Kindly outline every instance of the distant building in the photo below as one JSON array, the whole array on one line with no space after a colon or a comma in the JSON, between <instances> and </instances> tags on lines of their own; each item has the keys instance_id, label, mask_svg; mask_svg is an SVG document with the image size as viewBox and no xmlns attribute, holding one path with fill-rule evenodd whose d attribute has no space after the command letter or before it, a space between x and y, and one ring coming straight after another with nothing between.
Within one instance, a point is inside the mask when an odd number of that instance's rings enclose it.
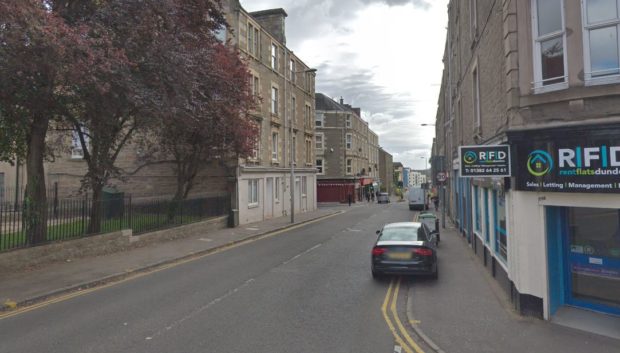
<instances>
[{"instance_id":1,"label":"distant building","mask_svg":"<svg viewBox=\"0 0 620 353\"><path fill-rule=\"evenodd\" d=\"M319 202L346 202L350 194L355 202L364 199L365 194L378 187L379 175L378 170L378 136L368 127L368 123L361 118L361 108L356 108L344 103L341 98L339 103L323 94L316 93L316 114L315 118L316 136L315 144L316 150L316 166L318 170L317 185L317 197Z\"/></svg>"},{"instance_id":2,"label":"distant building","mask_svg":"<svg viewBox=\"0 0 620 353\"><path fill-rule=\"evenodd\" d=\"M379 172L380 178L383 182L380 186L380 190L392 194L394 191L394 169L393 156L382 148L380 147L378 152L379 156Z\"/></svg>"}]
</instances>

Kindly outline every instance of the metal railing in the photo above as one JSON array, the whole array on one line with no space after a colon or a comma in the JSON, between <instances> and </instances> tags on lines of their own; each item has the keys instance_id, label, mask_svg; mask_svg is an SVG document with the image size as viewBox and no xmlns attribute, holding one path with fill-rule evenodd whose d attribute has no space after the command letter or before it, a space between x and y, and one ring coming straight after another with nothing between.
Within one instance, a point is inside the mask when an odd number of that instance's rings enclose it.
<instances>
[{"instance_id":1,"label":"metal railing","mask_svg":"<svg viewBox=\"0 0 620 353\"><path fill-rule=\"evenodd\" d=\"M16 209L14 203L0 203L0 252L58 241L114 232L124 229L132 229L134 234L139 234L195 222L214 217L228 215L230 210L230 196L224 196L195 198L174 202L169 199L158 199L147 201L132 202L131 196L105 199L96 204L88 197L72 199L65 199L49 201L43 209L47 216L45 238L36 240L29 239L26 229L26 221L32 221L24 219L21 207ZM33 222L44 222L42 218Z\"/></svg>"}]
</instances>

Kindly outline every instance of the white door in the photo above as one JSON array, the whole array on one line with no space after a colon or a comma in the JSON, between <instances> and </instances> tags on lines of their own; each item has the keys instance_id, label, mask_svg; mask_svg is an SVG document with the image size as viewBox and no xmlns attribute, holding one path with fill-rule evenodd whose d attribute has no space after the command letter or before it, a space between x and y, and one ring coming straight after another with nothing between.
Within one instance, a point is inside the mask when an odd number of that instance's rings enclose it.
<instances>
[{"instance_id":1,"label":"white door","mask_svg":"<svg viewBox=\"0 0 620 353\"><path fill-rule=\"evenodd\" d=\"M263 218L268 219L273 217L273 178L267 178L266 181L265 202L264 210L265 214Z\"/></svg>"}]
</instances>

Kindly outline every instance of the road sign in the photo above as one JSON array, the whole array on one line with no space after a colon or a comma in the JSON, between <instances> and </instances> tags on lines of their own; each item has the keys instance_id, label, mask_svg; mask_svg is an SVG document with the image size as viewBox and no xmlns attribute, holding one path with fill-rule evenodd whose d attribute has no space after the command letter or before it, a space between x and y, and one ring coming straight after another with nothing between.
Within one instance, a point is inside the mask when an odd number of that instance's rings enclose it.
<instances>
[{"instance_id":1,"label":"road sign","mask_svg":"<svg viewBox=\"0 0 620 353\"><path fill-rule=\"evenodd\" d=\"M445 182L447 179L447 174L444 172L438 172L436 177L438 182Z\"/></svg>"}]
</instances>

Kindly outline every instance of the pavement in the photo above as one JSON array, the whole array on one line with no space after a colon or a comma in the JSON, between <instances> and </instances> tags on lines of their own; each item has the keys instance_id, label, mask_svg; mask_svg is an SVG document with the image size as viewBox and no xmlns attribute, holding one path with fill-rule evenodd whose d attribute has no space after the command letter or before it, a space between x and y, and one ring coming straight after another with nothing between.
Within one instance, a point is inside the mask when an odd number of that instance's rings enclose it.
<instances>
[{"instance_id":1,"label":"pavement","mask_svg":"<svg viewBox=\"0 0 620 353\"><path fill-rule=\"evenodd\" d=\"M165 241L126 251L101 256L76 259L69 259L63 263L55 263L32 270L19 272L0 273L0 312L30 305L61 295L94 287L126 278L138 273L144 272L176 262L198 256L247 240L316 220L341 212L350 207L347 205L334 204L327 207L323 206L314 211L296 214L294 223L290 223L290 215L268 220L210 232L171 241Z\"/></svg>"},{"instance_id":2,"label":"pavement","mask_svg":"<svg viewBox=\"0 0 620 353\"><path fill-rule=\"evenodd\" d=\"M484 267L467 242L450 223L446 221L446 228L441 230L441 242L438 250L440 274L437 281L411 279L409 285L407 311L407 315L415 330L435 352L481 353L510 352L560 352L564 353L599 352L619 352L620 340L607 337L604 331L596 331L596 326L583 327L579 330L534 318L521 316L514 309L509 297Z\"/></svg>"}]
</instances>

